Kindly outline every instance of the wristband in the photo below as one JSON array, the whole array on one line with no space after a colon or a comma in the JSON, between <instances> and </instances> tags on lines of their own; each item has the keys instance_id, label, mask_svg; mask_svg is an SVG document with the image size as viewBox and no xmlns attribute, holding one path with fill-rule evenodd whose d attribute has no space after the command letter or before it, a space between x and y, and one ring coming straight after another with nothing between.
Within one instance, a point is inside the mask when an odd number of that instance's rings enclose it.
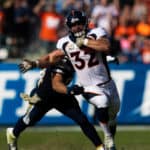
<instances>
[{"instance_id":1,"label":"wristband","mask_svg":"<svg viewBox=\"0 0 150 150\"><path fill-rule=\"evenodd\" d=\"M88 39L84 39L83 41L83 45L87 46L85 45L87 45L89 40Z\"/></svg>"}]
</instances>

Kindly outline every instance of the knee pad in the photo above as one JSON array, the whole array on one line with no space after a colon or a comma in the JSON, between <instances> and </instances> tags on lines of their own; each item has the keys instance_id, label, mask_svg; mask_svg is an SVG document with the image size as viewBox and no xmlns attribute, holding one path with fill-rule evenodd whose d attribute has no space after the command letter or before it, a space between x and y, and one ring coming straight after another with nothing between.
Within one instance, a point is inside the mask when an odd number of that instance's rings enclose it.
<instances>
[{"instance_id":1,"label":"knee pad","mask_svg":"<svg viewBox=\"0 0 150 150\"><path fill-rule=\"evenodd\" d=\"M109 121L108 107L106 108L98 108L96 111L96 115L99 121L104 123Z\"/></svg>"}]
</instances>

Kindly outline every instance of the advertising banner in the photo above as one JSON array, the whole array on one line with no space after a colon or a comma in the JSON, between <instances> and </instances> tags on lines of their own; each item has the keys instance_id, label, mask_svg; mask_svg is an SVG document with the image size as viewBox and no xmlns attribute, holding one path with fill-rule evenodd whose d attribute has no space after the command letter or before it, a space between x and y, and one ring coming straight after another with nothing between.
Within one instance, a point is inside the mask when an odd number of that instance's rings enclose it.
<instances>
[{"instance_id":1,"label":"advertising banner","mask_svg":"<svg viewBox=\"0 0 150 150\"><path fill-rule=\"evenodd\" d=\"M150 124L150 65L134 64L123 64L119 65L111 64L110 65L112 76L116 83L119 93L121 100L121 109L118 115L118 124ZM38 70L33 70L23 74L20 73L16 64L8 64L2 63L4 64L0 64L0 125L14 125L17 120L20 117L25 113L28 103L23 101L19 96L22 91L29 94L31 90L35 85L40 75ZM39 123L41 125L70 125L74 124L74 122L54 109L50 110L45 116ZM87 115L91 122L95 123L95 110L93 106L80 96L77 97L77 98L83 112Z\"/></svg>"}]
</instances>

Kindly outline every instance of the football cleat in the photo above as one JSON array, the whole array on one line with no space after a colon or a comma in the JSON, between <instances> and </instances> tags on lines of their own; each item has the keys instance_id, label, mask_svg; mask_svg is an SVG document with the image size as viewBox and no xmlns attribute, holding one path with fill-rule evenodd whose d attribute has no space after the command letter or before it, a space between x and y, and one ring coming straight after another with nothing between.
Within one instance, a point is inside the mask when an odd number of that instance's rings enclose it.
<instances>
[{"instance_id":1,"label":"football cleat","mask_svg":"<svg viewBox=\"0 0 150 150\"><path fill-rule=\"evenodd\" d=\"M6 132L7 142L9 149L10 150L17 150L17 139L14 135L13 132L13 128L7 128Z\"/></svg>"},{"instance_id":2,"label":"football cleat","mask_svg":"<svg viewBox=\"0 0 150 150\"><path fill-rule=\"evenodd\" d=\"M97 147L96 150L105 150L104 146L102 145L101 145Z\"/></svg>"},{"instance_id":3,"label":"football cleat","mask_svg":"<svg viewBox=\"0 0 150 150\"><path fill-rule=\"evenodd\" d=\"M105 150L116 150L113 138L111 137L113 136L105 136L105 141L104 139L105 146Z\"/></svg>"}]
</instances>

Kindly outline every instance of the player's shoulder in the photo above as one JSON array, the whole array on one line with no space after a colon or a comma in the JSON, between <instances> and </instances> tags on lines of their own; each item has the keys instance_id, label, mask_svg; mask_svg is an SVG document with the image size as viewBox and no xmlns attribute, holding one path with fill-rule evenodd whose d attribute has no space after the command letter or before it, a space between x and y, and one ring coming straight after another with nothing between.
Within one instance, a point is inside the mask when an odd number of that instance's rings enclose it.
<instances>
[{"instance_id":1,"label":"player's shoulder","mask_svg":"<svg viewBox=\"0 0 150 150\"><path fill-rule=\"evenodd\" d=\"M70 40L69 39L69 35L67 35L62 37L57 41L60 42L60 41L63 42Z\"/></svg>"},{"instance_id":2,"label":"player's shoulder","mask_svg":"<svg viewBox=\"0 0 150 150\"><path fill-rule=\"evenodd\" d=\"M68 42L69 40L69 36L67 35L65 36L60 38L57 43L57 48L62 48L64 44Z\"/></svg>"},{"instance_id":3,"label":"player's shoulder","mask_svg":"<svg viewBox=\"0 0 150 150\"><path fill-rule=\"evenodd\" d=\"M74 72L73 66L72 65L70 61L67 57L65 57L62 59L55 65L54 70L55 72L60 71L58 72L69 73Z\"/></svg>"},{"instance_id":4,"label":"player's shoulder","mask_svg":"<svg viewBox=\"0 0 150 150\"><path fill-rule=\"evenodd\" d=\"M90 30L89 31L87 35L90 36L92 35L96 37L94 38L96 38L107 35L107 34L106 30L102 27L98 27L94 28Z\"/></svg>"}]
</instances>

